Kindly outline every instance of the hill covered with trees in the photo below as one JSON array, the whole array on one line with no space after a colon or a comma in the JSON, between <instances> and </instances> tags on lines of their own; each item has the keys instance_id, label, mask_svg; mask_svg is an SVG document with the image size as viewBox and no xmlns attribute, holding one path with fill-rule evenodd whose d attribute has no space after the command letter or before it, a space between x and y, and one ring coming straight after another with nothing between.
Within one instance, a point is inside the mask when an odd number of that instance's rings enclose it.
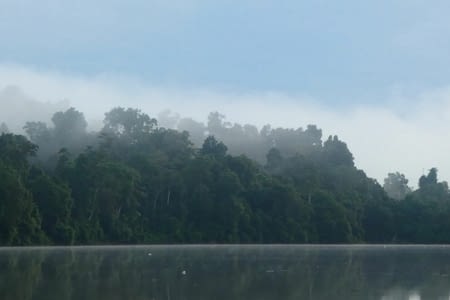
<instances>
[{"instance_id":1,"label":"hill covered with trees","mask_svg":"<svg viewBox=\"0 0 450 300\"><path fill-rule=\"evenodd\" d=\"M7 124L2 124L0 140L0 245L191 243L450 243L450 196L447 183L438 181L436 168L420 178L418 190L411 191L403 174L390 173L382 186L355 167L352 153L336 135L323 139L321 130L313 125L296 129L273 128L266 126L259 130L254 126L227 123L219 113L210 114L207 125L190 119L174 118L167 114L159 116L159 121L136 109L115 108L105 114L104 127L98 132L89 132L83 114L73 108L53 114L52 124L31 121L24 124L25 136L8 133Z\"/></svg>"}]
</instances>

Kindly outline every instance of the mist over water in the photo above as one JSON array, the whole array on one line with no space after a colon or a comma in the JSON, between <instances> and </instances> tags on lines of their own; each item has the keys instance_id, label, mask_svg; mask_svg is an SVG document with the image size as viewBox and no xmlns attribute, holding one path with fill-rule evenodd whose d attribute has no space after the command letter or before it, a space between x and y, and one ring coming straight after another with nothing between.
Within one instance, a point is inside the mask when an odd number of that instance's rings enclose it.
<instances>
[{"instance_id":1,"label":"mist over water","mask_svg":"<svg viewBox=\"0 0 450 300\"><path fill-rule=\"evenodd\" d=\"M217 111L224 115L228 123L251 124L260 129L268 123L273 127L304 128L309 124L316 124L323 132L324 139L329 135L337 135L346 142L354 156L356 165L381 183L388 173L398 171L405 174L411 185L416 186L419 177L433 167L437 167L443 180L450 180L450 162L447 158L447 154L450 150L450 143L444 138L446 134L445 127L440 126L450 120L450 92L444 88L407 97L397 90L389 99L382 99L379 106L369 105L354 105L347 107L330 107L309 96L290 95L274 92L247 92L213 91L205 89L186 89L174 87L156 87L136 79L105 74L96 76L86 77L54 72L42 72L15 66L0 66L0 123L4 122L12 129L20 131L25 121L50 119L52 113L73 106L85 114L90 130L97 130L101 127L104 113L117 106L138 108L153 117L164 111L169 110L175 115L206 123L209 112ZM414 99L414 105L408 104Z\"/></svg>"},{"instance_id":2,"label":"mist over water","mask_svg":"<svg viewBox=\"0 0 450 300\"><path fill-rule=\"evenodd\" d=\"M220 246L211 245L207 246L163 246L107 247L43 248L12 248L0 250L0 297L5 300L84 299L88 300L117 299L313 299L317 300L326 299L447 299L450 293L449 274L450 253L448 247L438 246L290 246Z\"/></svg>"}]
</instances>

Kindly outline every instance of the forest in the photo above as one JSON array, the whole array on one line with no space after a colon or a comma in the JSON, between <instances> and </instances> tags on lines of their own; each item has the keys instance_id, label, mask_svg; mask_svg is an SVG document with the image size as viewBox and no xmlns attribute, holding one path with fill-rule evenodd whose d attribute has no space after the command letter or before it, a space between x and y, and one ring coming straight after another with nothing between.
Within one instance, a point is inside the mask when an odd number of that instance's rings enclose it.
<instances>
[{"instance_id":1,"label":"forest","mask_svg":"<svg viewBox=\"0 0 450 300\"><path fill-rule=\"evenodd\" d=\"M24 124L23 134L11 133L4 122L0 126L0 245L60 245L229 243L450 243L450 195L447 183L438 181L438 169L432 168L420 178L417 189L412 191L404 174L390 173L381 185L355 166L353 156L345 143L336 136L323 137L320 129L315 125L294 129L264 127L260 129L252 125L231 124L218 112L210 113L207 124L165 112L154 118L137 109L117 107L104 114L103 128L95 132L89 131L83 113L73 108L55 113L49 123L30 120Z\"/></svg>"}]
</instances>

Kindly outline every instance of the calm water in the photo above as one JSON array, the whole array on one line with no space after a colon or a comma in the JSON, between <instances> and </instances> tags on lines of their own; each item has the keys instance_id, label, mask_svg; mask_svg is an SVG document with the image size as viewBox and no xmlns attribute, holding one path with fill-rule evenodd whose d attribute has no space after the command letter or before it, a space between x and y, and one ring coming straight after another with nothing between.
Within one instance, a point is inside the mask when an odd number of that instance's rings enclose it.
<instances>
[{"instance_id":1,"label":"calm water","mask_svg":"<svg viewBox=\"0 0 450 300\"><path fill-rule=\"evenodd\" d=\"M0 250L0 299L33 299L37 300L94 299L104 300L125 299L196 299L353 299L450 299L450 247L437 246L262 246L144 246L140 247L54 248L27 248L21 249L7 248Z\"/></svg>"}]
</instances>

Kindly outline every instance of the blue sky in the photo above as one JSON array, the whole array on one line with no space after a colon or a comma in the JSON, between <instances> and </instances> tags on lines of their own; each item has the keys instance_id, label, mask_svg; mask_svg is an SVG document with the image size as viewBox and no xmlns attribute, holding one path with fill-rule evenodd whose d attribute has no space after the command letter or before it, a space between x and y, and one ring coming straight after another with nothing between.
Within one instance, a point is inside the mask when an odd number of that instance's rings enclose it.
<instances>
[{"instance_id":1,"label":"blue sky","mask_svg":"<svg viewBox=\"0 0 450 300\"><path fill-rule=\"evenodd\" d=\"M137 107L154 116L163 109L169 108L187 116L203 120L210 111L218 110L226 114L228 121L261 125L270 123L275 126L304 127L308 124L317 124L326 134L337 134L348 144L356 159L356 165L381 182L388 172L401 171L415 184L420 175L431 167L438 167L441 179L450 181L450 141L447 137L450 115L450 0L345 0L339 1L307 0L242 0L238 1L174 0L0 0L0 100L7 95L7 86L16 85L28 97L41 101L57 102L64 98L85 113L90 120L101 119L104 111L116 105ZM0 107L0 122L2 110L7 112L9 107Z\"/></svg>"},{"instance_id":2,"label":"blue sky","mask_svg":"<svg viewBox=\"0 0 450 300\"><path fill-rule=\"evenodd\" d=\"M438 87L446 84L450 74L450 24L448 17L450 1L392 0L362 1L355 0L339 1L273 1L259 0L250 1L152 0L148 1L88 0L69 1L59 0L0 0L0 63L13 63L45 70L54 70L78 74L116 73L135 77L155 85L246 91L280 91L285 93L309 95L329 105L381 101L395 89L401 88L407 92Z\"/></svg>"}]
</instances>

